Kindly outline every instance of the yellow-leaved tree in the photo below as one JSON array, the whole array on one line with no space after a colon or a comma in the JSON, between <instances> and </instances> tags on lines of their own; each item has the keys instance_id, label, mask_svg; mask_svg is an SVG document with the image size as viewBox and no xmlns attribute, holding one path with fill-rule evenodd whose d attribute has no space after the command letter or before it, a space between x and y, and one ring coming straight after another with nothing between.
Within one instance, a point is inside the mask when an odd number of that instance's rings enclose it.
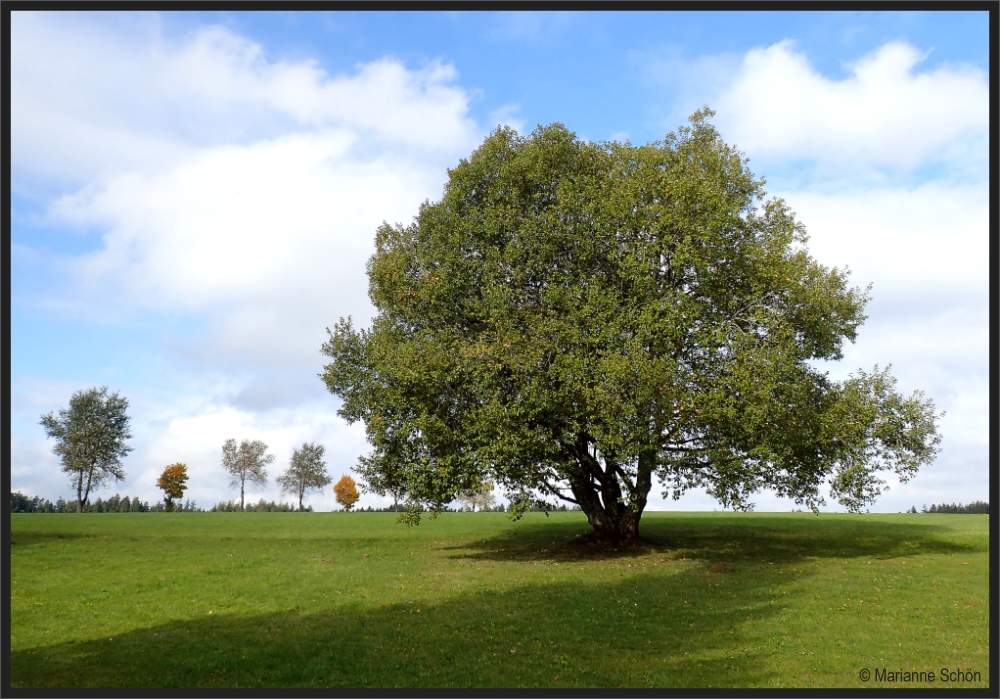
<instances>
[{"instance_id":1,"label":"yellow-leaved tree","mask_svg":"<svg viewBox=\"0 0 1000 699\"><path fill-rule=\"evenodd\" d=\"M179 499L183 497L184 492L187 488L186 483L188 479L187 468L185 464L181 463L176 463L166 467L156 483L157 487L163 490L165 494L165 507L166 511L173 511L174 507L174 499Z\"/></svg>"},{"instance_id":2,"label":"yellow-leaved tree","mask_svg":"<svg viewBox=\"0 0 1000 699\"><path fill-rule=\"evenodd\" d=\"M335 484L333 489L338 503L343 506L346 511L350 511L354 504L359 498L359 494L354 479L347 475L345 475Z\"/></svg>"}]
</instances>

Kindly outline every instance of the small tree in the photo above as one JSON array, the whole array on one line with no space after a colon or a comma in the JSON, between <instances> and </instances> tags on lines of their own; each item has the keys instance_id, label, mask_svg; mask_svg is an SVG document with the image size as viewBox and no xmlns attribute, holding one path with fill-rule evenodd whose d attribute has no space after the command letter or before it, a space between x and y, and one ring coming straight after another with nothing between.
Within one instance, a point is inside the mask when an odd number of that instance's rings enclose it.
<instances>
[{"instance_id":1,"label":"small tree","mask_svg":"<svg viewBox=\"0 0 1000 699\"><path fill-rule=\"evenodd\" d=\"M166 467L157 482L157 487L165 491L165 507L166 511L173 511L174 507L174 499L179 499L183 497L184 492L187 488L186 483L188 478L186 465L182 463L177 463Z\"/></svg>"},{"instance_id":2,"label":"small tree","mask_svg":"<svg viewBox=\"0 0 1000 699\"><path fill-rule=\"evenodd\" d=\"M115 393L108 395L107 386L74 393L71 398L69 408L59 410L58 417L52 413L42 416L40 423L48 436L57 440L53 450L61 459L63 471L70 475L70 481L77 494L77 512L82 512L91 492L109 479L122 480L125 476L121 461L132 449L124 443L133 436L128 428L130 419L126 413L129 401Z\"/></svg>"},{"instance_id":3,"label":"small tree","mask_svg":"<svg viewBox=\"0 0 1000 699\"><path fill-rule=\"evenodd\" d=\"M408 498L408 488L406 468L403 464L398 464L393 468L389 468L385 472L377 474L372 478L368 478L363 482L362 489L366 492L372 493L382 496L391 496L393 500L392 512L398 511L400 502Z\"/></svg>"},{"instance_id":4,"label":"small tree","mask_svg":"<svg viewBox=\"0 0 1000 699\"><path fill-rule=\"evenodd\" d=\"M349 512L359 498L359 494L354 480L349 475L345 475L335 484L333 489L338 503L343 506Z\"/></svg>"},{"instance_id":5,"label":"small tree","mask_svg":"<svg viewBox=\"0 0 1000 699\"><path fill-rule=\"evenodd\" d=\"M267 445L259 440L243 440L238 448L235 439L228 439L223 446L222 466L231 475L230 486L240 488L240 511L244 509L246 481L263 488L267 483L267 474L265 466L274 461L275 456L266 453Z\"/></svg>"},{"instance_id":6,"label":"small tree","mask_svg":"<svg viewBox=\"0 0 1000 699\"><path fill-rule=\"evenodd\" d=\"M389 488L387 492L393 497L393 512L398 509L400 501L406 497L407 492L404 486L398 486Z\"/></svg>"},{"instance_id":7,"label":"small tree","mask_svg":"<svg viewBox=\"0 0 1000 699\"><path fill-rule=\"evenodd\" d=\"M492 507L495 503L495 498L493 494L495 485L491 481L486 481L478 488L462 490L458 492L456 499L465 507L471 507L475 513L477 506L481 512Z\"/></svg>"},{"instance_id":8,"label":"small tree","mask_svg":"<svg viewBox=\"0 0 1000 699\"><path fill-rule=\"evenodd\" d=\"M325 449L322 445L310 443L304 443L301 449L294 449L289 469L276 479L283 492L298 495L299 510L303 510L303 498L306 491L312 489L320 490L330 484L331 480L327 473L323 457Z\"/></svg>"}]
</instances>

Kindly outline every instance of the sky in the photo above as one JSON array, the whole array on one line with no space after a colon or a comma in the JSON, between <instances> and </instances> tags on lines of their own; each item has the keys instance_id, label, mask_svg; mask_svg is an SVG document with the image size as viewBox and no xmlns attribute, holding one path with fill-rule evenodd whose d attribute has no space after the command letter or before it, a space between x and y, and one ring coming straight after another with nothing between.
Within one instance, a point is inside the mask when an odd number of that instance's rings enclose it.
<instances>
[{"instance_id":1,"label":"sky","mask_svg":"<svg viewBox=\"0 0 1000 699\"><path fill-rule=\"evenodd\" d=\"M380 223L410 223L422 202L440 200L447 173L501 123L524 133L558 120L584 140L657 141L706 104L723 139L743 151L771 197L783 198L809 232L809 253L823 265L850 269L853 286L873 286L867 321L840 361L822 364L833 380L889 363L904 395L922 389L940 411L941 455L905 485L894 481L870 511L895 512L925 504L988 499L989 36L987 12L15 12L11 18L10 488L51 499L72 497L69 483L38 420L67 406L73 392L103 386L128 398L134 450L123 460L127 478L95 493L91 500L120 493L160 502L156 479L168 463L188 464L188 497L204 508L239 495L220 466L224 440L261 439L275 457L268 488L248 491L248 500L283 498L274 478L287 468L293 450L308 441L324 445L328 470L335 481L369 451L362 423L350 425L336 414L340 403L322 384L326 330L348 314L363 328L373 318L365 270ZM710 510L722 507L701 490L666 501L655 487L648 509ZM797 504L764 491L754 500L758 511L789 511ZM338 509L331 488L305 499L318 511ZM383 506L388 499L364 493L359 506ZM843 510L828 495L828 511Z\"/></svg>"}]
</instances>

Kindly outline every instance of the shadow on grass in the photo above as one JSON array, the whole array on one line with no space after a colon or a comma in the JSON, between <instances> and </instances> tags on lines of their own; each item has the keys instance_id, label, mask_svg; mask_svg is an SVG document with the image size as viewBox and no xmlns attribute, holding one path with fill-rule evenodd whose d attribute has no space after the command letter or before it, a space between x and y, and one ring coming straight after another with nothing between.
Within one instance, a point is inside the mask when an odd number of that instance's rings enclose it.
<instances>
[{"instance_id":1,"label":"shadow on grass","mask_svg":"<svg viewBox=\"0 0 1000 699\"><path fill-rule=\"evenodd\" d=\"M585 520L555 520L529 528L508 530L503 535L444 549L456 558L491 560L600 560L636 558L655 553L677 558L733 563L795 562L811 558L861 558L888 559L930 553L950 554L985 550L980 547L942 539L939 527L931 523L888 522L860 516L770 516L763 514L680 517L650 513L643 519L640 529L642 544L634 547L614 548L589 539L591 529Z\"/></svg>"},{"instance_id":2,"label":"shadow on grass","mask_svg":"<svg viewBox=\"0 0 1000 699\"><path fill-rule=\"evenodd\" d=\"M499 592L489 591L455 595L431 605L425 600L373 608L343 607L312 614L293 611L253 616L210 616L131 631L115 637L41 647L10 653L12 687L209 687L433 687L557 687L758 686L769 682L760 650L743 649L731 608L748 610L759 618L777 610L763 584L745 585L727 597L700 589L690 579L665 577L623 580L614 584L533 584Z\"/></svg>"},{"instance_id":3,"label":"shadow on grass","mask_svg":"<svg viewBox=\"0 0 1000 699\"><path fill-rule=\"evenodd\" d=\"M882 557L967 551L971 548L939 541L931 525L831 519L818 526L814 519L716 517L647 519L643 525L649 552L704 561L702 566L650 565L599 577L587 568L586 557L641 556L642 550L582 552L567 541L588 529L584 521L561 517L512 529L505 535L446 550L448 556L513 561L509 574L538 570L499 590L496 581L442 597L375 606L345 604L312 614L294 610L248 616L206 615L84 642L54 644L9 653L12 687L126 688L177 687L372 687L466 688L471 687L766 687L776 685L776 669L769 664L775 650L760 629L786 609L788 582L809 573L786 570L780 581L767 569L749 563L794 561L805 557ZM553 564L569 558L582 564L580 580L546 581L548 567L521 564L548 557ZM710 575L708 562L727 561L744 574Z\"/></svg>"},{"instance_id":4,"label":"shadow on grass","mask_svg":"<svg viewBox=\"0 0 1000 699\"><path fill-rule=\"evenodd\" d=\"M72 539L96 538L97 534L81 532L42 532L33 531L29 532L11 532L11 546L18 546L42 544L57 541Z\"/></svg>"}]
</instances>

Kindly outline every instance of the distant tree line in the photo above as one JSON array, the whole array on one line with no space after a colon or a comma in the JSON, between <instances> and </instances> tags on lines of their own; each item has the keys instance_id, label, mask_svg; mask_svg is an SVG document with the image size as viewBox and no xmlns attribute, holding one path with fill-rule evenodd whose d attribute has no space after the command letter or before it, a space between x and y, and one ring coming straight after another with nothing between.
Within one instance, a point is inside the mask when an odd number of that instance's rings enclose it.
<instances>
[{"instance_id":1,"label":"distant tree line","mask_svg":"<svg viewBox=\"0 0 1000 699\"><path fill-rule=\"evenodd\" d=\"M580 511L580 507L573 505L569 506L561 503L558 507L552 506L545 507L544 505L535 503L531 506L530 511L534 512L553 511ZM363 508L359 508L357 512L395 512L400 513L406 511L406 506L401 504L396 504L381 508L374 508L370 506ZM505 505L502 503L493 504L474 511L485 512L511 512L510 505ZM464 507L459 507L455 508L448 506L441 508L439 512L464 512L473 511L471 505Z\"/></svg>"},{"instance_id":2,"label":"distant tree line","mask_svg":"<svg viewBox=\"0 0 1000 699\"><path fill-rule=\"evenodd\" d=\"M123 496L116 494L106 500L99 498L92 503L83 502L82 513L166 512L165 503L157 503L151 506L147 501L142 501L137 497ZM67 501L60 497L54 503L38 496L30 497L18 491L10 493L12 513L76 513L81 511L78 503L72 500ZM174 512L193 512L202 511L193 500L175 503Z\"/></svg>"},{"instance_id":3,"label":"distant tree line","mask_svg":"<svg viewBox=\"0 0 1000 699\"><path fill-rule=\"evenodd\" d=\"M360 508L356 511L373 512L392 512L401 513L406 511L406 507L400 503L381 508L374 508L370 506L364 508Z\"/></svg>"},{"instance_id":4,"label":"distant tree line","mask_svg":"<svg viewBox=\"0 0 1000 699\"><path fill-rule=\"evenodd\" d=\"M98 498L94 503L84 503L82 512L87 513L160 512L206 512L193 500L174 502L171 510L163 501L150 505L148 501L142 501L137 497L123 496L116 494L105 500ZM78 506L74 500L67 501L60 497L54 503L38 496L32 497L19 492L10 492L12 513L76 513ZM289 503L260 500L256 504L247 502L242 511L255 512L313 512L312 505L300 509ZM206 511L213 512L229 512L240 511L240 505L238 501L231 500L218 503Z\"/></svg>"},{"instance_id":5,"label":"distant tree line","mask_svg":"<svg viewBox=\"0 0 1000 699\"><path fill-rule=\"evenodd\" d=\"M407 507L401 503L380 508L368 506L354 510L356 512L389 512L402 513L407 511ZM457 509L448 506L444 506L437 511L442 512L458 512L463 510Z\"/></svg>"},{"instance_id":6,"label":"distant tree line","mask_svg":"<svg viewBox=\"0 0 1000 699\"><path fill-rule=\"evenodd\" d=\"M240 502L233 500L222 501L207 510L200 508L194 500L174 502L172 511L162 502L150 505L148 501L142 501L137 497L115 494L105 500L100 498L92 503L83 503L83 513L164 512L237 512L241 510ZM31 497L18 491L10 493L12 513L77 513L76 501L67 501L60 497L54 503L38 496ZM247 502L243 507L244 512L314 512L312 505L298 508L293 504L281 502L266 501L262 498L256 504ZM534 503L530 511L578 511L580 507L563 505L546 507L540 503ZM360 512L404 512L407 508L402 503L380 508L367 507L356 510ZM484 512L510 512L510 506L499 503L477 510ZM469 511L469 508L443 507L442 512L456 512ZM966 507L985 506L984 512L988 513L988 503L974 503ZM951 511L942 509L930 511Z\"/></svg>"},{"instance_id":7,"label":"distant tree line","mask_svg":"<svg viewBox=\"0 0 1000 699\"><path fill-rule=\"evenodd\" d=\"M30 497L19 492L10 492L11 502L11 513L44 513L61 512L65 511L65 501L60 497L55 504L47 499L43 499L37 496Z\"/></svg>"},{"instance_id":8,"label":"distant tree line","mask_svg":"<svg viewBox=\"0 0 1000 699\"><path fill-rule=\"evenodd\" d=\"M938 513L961 514L989 514L989 503L977 500L967 505L957 504L953 503L949 504L933 504L929 506L924 505L921 510L922 513ZM915 506L911 508L910 513L918 513Z\"/></svg>"},{"instance_id":9,"label":"distant tree line","mask_svg":"<svg viewBox=\"0 0 1000 699\"><path fill-rule=\"evenodd\" d=\"M294 504L280 502L266 501L262 498L256 504L248 502L242 505L239 501L231 500L225 501L218 503L211 508L208 512L237 512L241 511L248 512L313 512L312 506L307 506L303 508L296 508Z\"/></svg>"},{"instance_id":10,"label":"distant tree line","mask_svg":"<svg viewBox=\"0 0 1000 699\"><path fill-rule=\"evenodd\" d=\"M539 503L535 503L530 506L529 511L534 512L563 511L582 511L582 508L578 505L573 505L567 506L565 503L561 503L558 507L550 506ZM510 512L511 510L509 505L506 510L506 511ZM505 511L501 509L495 511Z\"/></svg>"}]
</instances>

